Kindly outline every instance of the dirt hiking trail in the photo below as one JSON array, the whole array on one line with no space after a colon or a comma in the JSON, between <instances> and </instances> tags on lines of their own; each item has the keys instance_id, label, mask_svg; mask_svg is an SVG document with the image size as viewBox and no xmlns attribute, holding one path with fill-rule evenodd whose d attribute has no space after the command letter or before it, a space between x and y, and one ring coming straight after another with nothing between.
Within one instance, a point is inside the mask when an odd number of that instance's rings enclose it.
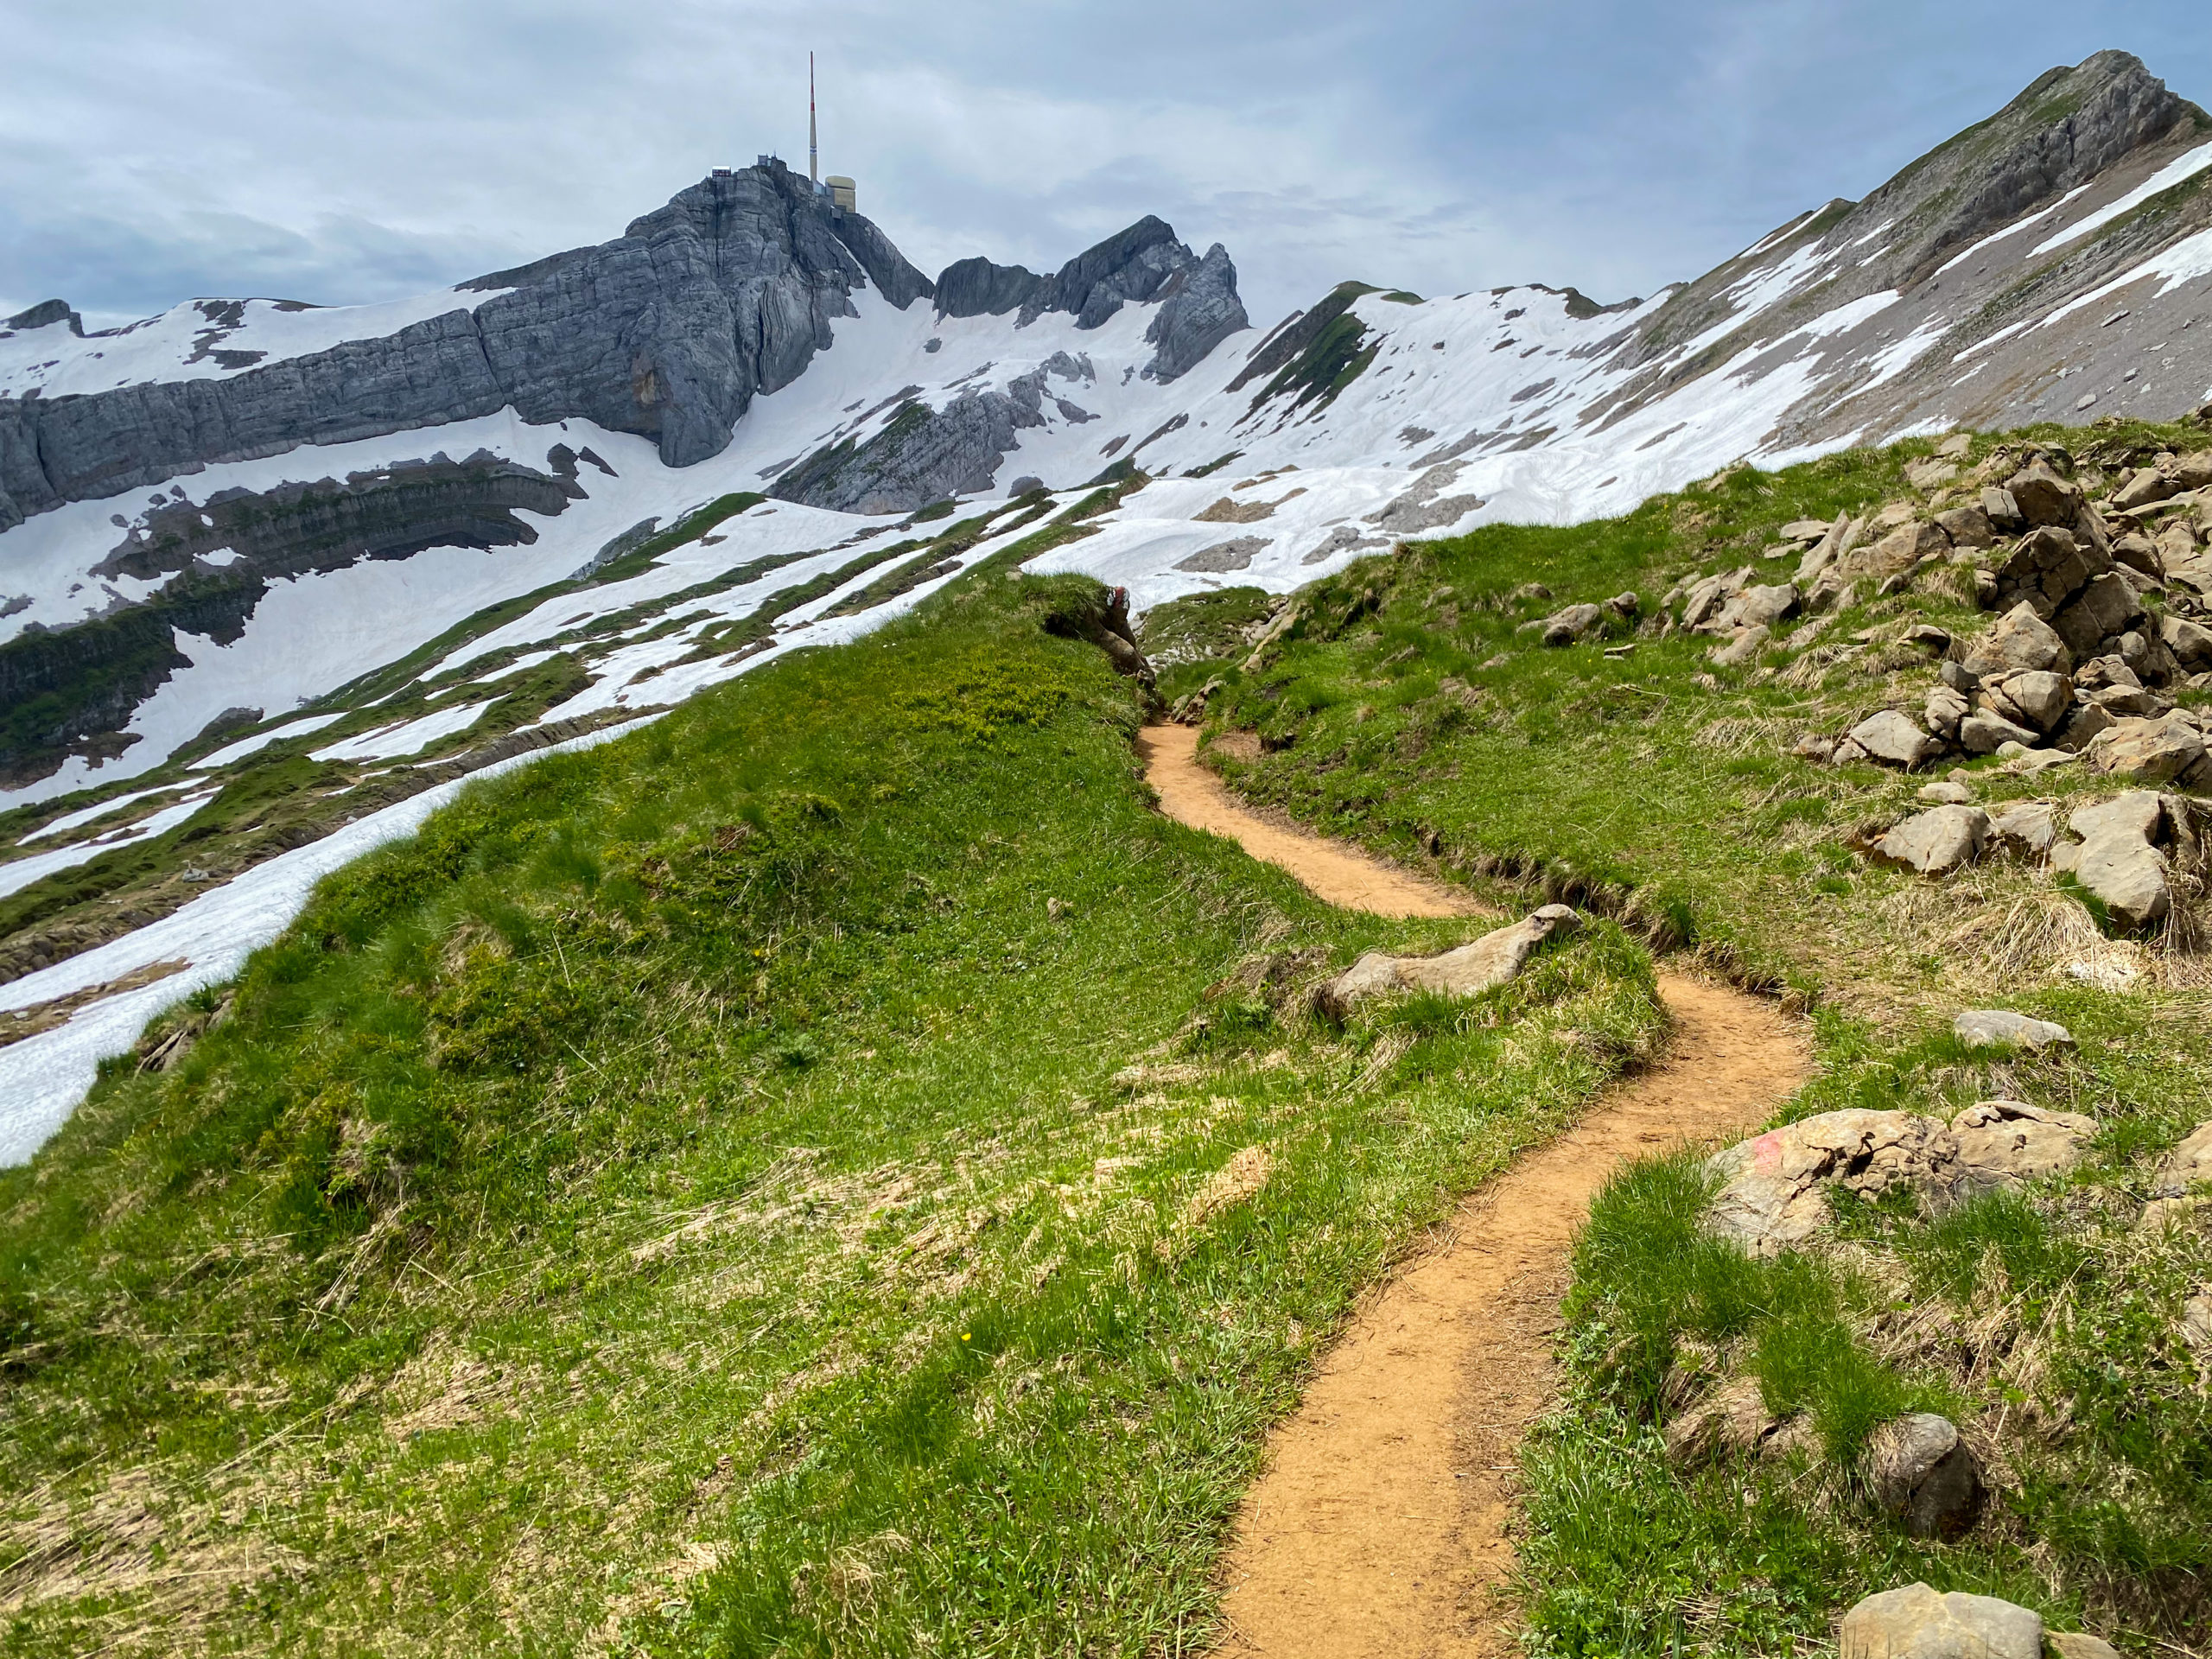
<instances>
[{"instance_id":1,"label":"dirt hiking trail","mask_svg":"<svg viewBox=\"0 0 2212 1659\"><path fill-rule=\"evenodd\" d=\"M1271 1437L1267 1471L1247 1496L1224 1572L1229 1634L1216 1653L1282 1659L1456 1659L1512 1652L1515 1611L1505 1592L1514 1559L1505 1529L1517 1491L1516 1446L1525 1428L1548 1404L1554 1383L1552 1347L1573 1236L1596 1191L1623 1160L1681 1141L1717 1139L1757 1125L1808 1075L1807 1040L1768 1003L1694 978L1662 973L1659 985L1675 1026L1659 1063L1608 1093L1575 1128L1529 1154L1463 1202L1433 1248L1385 1281L1324 1359L1299 1408ZM1235 837L1332 902L1396 916L1472 913L1472 906L1448 890L1367 860L1356 850L1256 818L1196 762L1194 730L1148 728L1140 743L1165 811L1185 823Z\"/></svg>"},{"instance_id":2,"label":"dirt hiking trail","mask_svg":"<svg viewBox=\"0 0 2212 1659\"><path fill-rule=\"evenodd\" d=\"M1482 914L1471 899L1443 884L1384 865L1368 853L1260 815L1235 798L1217 775L1198 762L1196 728L1178 725L1146 727L1138 736L1137 747L1166 815L1183 823L1237 841L1251 856L1286 869L1317 896L1333 905L1394 918Z\"/></svg>"}]
</instances>

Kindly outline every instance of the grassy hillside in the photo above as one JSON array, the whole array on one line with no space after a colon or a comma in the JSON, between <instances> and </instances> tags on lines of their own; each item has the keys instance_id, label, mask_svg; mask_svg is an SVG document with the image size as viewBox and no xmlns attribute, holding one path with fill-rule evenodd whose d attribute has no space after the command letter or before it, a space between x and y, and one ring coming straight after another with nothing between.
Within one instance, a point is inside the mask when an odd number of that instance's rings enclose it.
<instances>
[{"instance_id":1,"label":"grassy hillside","mask_svg":"<svg viewBox=\"0 0 2212 1659\"><path fill-rule=\"evenodd\" d=\"M111 1065L92 1100L31 1167L0 1177L0 1596L11 1651L1152 1653L1206 1637L1213 1556L1271 1421L1359 1289L1461 1192L1570 1115L1657 1029L1648 962L1623 931L1600 925L1473 1006L1408 1005L1338 1031L1302 1013L1301 986L1369 944L1452 943L1484 923L1390 923L1327 912L1285 877L1153 814L1129 746L1138 707L1095 649L1046 632L1052 612L1097 603L1090 584L983 575L863 643L791 658L686 705L641 734L476 788L407 842L343 872L231 990L204 995L148 1035L146 1053L182 1033L169 1070Z\"/></svg>"}]
</instances>

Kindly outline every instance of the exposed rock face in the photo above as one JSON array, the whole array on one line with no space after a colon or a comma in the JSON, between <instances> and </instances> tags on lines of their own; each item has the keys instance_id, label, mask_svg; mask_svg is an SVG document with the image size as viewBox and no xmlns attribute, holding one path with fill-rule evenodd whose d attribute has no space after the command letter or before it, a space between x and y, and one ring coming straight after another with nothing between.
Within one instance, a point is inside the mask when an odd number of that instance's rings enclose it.
<instances>
[{"instance_id":1,"label":"exposed rock face","mask_svg":"<svg viewBox=\"0 0 2212 1659\"><path fill-rule=\"evenodd\" d=\"M939 274L934 288L938 315L961 318L1002 315L1019 310L1052 281L1021 266L1001 266L978 256L954 263Z\"/></svg>"},{"instance_id":2,"label":"exposed rock face","mask_svg":"<svg viewBox=\"0 0 2212 1659\"><path fill-rule=\"evenodd\" d=\"M258 493L219 492L201 505L183 502L149 512L91 574L168 583L148 601L67 630L27 632L0 644L0 709L16 713L0 728L0 781L27 781L53 770L73 747L116 741L141 702L191 660L175 645L179 632L226 645L237 641L272 581L343 568L365 558L399 558L435 545L490 548L533 543L538 532L517 510L551 516L582 493L572 480L575 458L568 457L568 475L540 472L480 452L460 462L438 460Z\"/></svg>"},{"instance_id":3,"label":"exposed rock face","mask_svg":"<svg viewBox=\"0 0 2212 1659\"><path fill-rule=\"evenodd\" d=\"M1158 292L1160 306L1145 339L1159 349L1147 371L1161 382L1175 379L1205 358L1224 339L1250 326L1236 288L1235 268L1222 244L1216 243L1198 264L1174 270Z\"/></svg>"},{"instance_id":4,"label":"exposed rock face","mask_svg":"<svg viewBox=\"0 0 2212 1659\"><path fill-rule=\"evenodd\" d=\"M1361 1001L1408 990L1426 989L1456 997L1469 997L1516 977L1537 947L1556 932L1573 928L1580 919L1572 907L1548 904L1518 923L1495 931L1470 944L1433 957L1395 957L1380 951L1365 952L1352 967L1320 987L1316 999L1324 1011L1341 1020Z\"/></svg>"},{"instance_id":5,"label":"exposed rock face","mask_svg":"<svg viewBox=\"0 0 2212 1659\"><path fill-rule=\"evenodd\" d=\"M1158 349L1147 373L1168 380L1187 371L1230 334L1248 326L1229 256L1218 244L1198 260L1163 221L1149 217L1074 258L1052 278L974 258L950 266L940 279L938 296L940 315L968 316L1018 311L1025 327L1049 310L1075 314L1078 328L1096 328L1127 303L1161 302L1146 336ZM844 442L822 449L779 477L772 492L778 498L838 511L872 512L912 510L947 498L988 489L1007 454L1019 448L1018 431L1043 424L1042 400L1048 375L1077 378L1077 365L1064 353L1001 389L972 389L935 410L917 400L898 412L887 428L863 442Z\"/></svg>"},{"instance_id":6,"label":"exposed rock face","mask_svg":"<svg viewBox=\"0 0 2212 1659\"><path fill-rule=\"evenodd\" d=\"M1956 1592L1942 1595L1923 1582L1865 1598L1845 1615L1839 1635L1839 1659L2042 1659L2044 1630L2041 1618L2031 1611L1997 1599Z\"/></svg>"},{"instance_id":7,"label":"exposed rock face","mask_svg":"<svg viewBox=\"0 0 2212 1659\"><path fill-rule=\"evenodd\" d=\"M2069 1169L2098 1126L2094 1119L2010 1100L1977 1102L1948 1122L1902 1111L1847 1109L1816 1115L1740 1143L1707 1160L1707 1169L1724 1182L1706 1215L1707 1230L1757 1255L1773 1255L1805 1241L1827 1219L1826 1186L1833 1185L1863 1198L1875 1198L1896 1187L1911 1191L1930 1205L1952 1203L1980 1192Z\"/></svg>"},{"instance_id":8,"label":"exposed rock face","mask_svg":"<svg viewBox=\"0 0 2212 1659\"><path fill-rule=\"evenodd\" d=\"M307 443L334 443L490 414L509 404L534 423L578 416L656 440L664 462L684 466L720 452L753 396L788 385L830 340L830 319L853 314L851 294L868 284L902 308L932 289L866 218L838 211L779 162L707 179L632 223L621 238L464 283L462 294L506 290L397 332L222 378L141 384L91 396L0 399L0 489L26 514L148 484L211 462L269 455Z\"/></svg>"},{"instance_id":9,"label":"exposed rock face","mask_svg":"<svg viewBox=\"0 0 2212 1659\"><path fill-rule=\"evenodd\" d=\"M969 317L1019 312L1023 326L1050 310L1074 314L1079 328L1096 328L1128 302L1161 302L1145 338L1159 348L1148 372L1160 380L1173 380L1207 356L1222 340L1249 325L1236 288L1234 264L1219 243L1200 258L1175 238L1171 226L1151 215L1085 251L1050 276L977 257L957 262L942 272L934 289L939 316Z\"/></svg>"}]
</instances>

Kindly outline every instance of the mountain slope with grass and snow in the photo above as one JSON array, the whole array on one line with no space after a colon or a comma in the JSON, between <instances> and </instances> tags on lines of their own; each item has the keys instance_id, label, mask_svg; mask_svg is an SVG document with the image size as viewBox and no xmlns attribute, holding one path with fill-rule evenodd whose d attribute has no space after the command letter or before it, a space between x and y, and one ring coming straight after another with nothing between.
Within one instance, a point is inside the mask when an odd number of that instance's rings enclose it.
<instances>
[{"instance_id":1,"label":"mountain slope with grass and snow","mask_svg":"<svg viewBox=\"0 0 2212 1659\"><path fill-rule=\"evenodd\" d=\"M2051 74L1866 198L1810 212L1696 282L1612 307L1541 286L1431 298L1348 283L1272 328L1249 327L1227 251L1198 252L1147 219L1046 275L971 258L927 279L874 228L775 162L704 179L613 239L401 304L343 310L264 300L197 300L126 330L87 335L65 303L34 308L0 333L0 996L38 1031L0 1050L0 1118L47 1123L81 1091L97 1043L77 1014L77 1060L51 1066L60 1004L181 960L173 995L251 943L220 893L253 868L334 836L400 832L423 790L641 718L793 650L855 637L1010 548L1031 571L1078 570L1129 588L1135 608L1233 584L1282 593L1416 535L1604 517L1745 457L1769 464L1904 435L2113 411L2171 416L2212 395L2212 120L2121 54Z\"/></svg>"}]
</instances>

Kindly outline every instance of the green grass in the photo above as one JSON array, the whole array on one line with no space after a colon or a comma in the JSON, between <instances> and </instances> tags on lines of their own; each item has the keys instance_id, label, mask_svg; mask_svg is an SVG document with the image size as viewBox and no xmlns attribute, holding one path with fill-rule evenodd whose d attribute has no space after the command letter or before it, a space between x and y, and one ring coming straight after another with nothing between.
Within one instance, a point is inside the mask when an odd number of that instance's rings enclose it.
<instances>
[{"instance_id":1,"label":"green grass","mask_svg":"<svg viewBox=\"0 0 2212 1659\"><path fill-rule=\"evenodd\" d=\"M798 654L686 704L644 733L471 789L419 835L336 875L231 991L204 993L155 1029L200 1033L167 1074L111 1065L92 1098L30 1168L0 1175L0 1444L10 1649L574 1652L605 1631L650 1653L1153 1653L1208 1639L1217 1552L1272 1421L1363 1285L1464 1190L1565 1120L1657 1030L1649 962L1624 932L1600 922L1465 1015L1385 1011L1338 1032L1300 1014L1300 980L1371 945L1443 945L1469 927L1338 914L1280 874L1153 813L1129 745L1138 706L1099 653L1040 626L1079 581L1006 582L991 569L855 646Z\"/></svg>"}]
</instances>

